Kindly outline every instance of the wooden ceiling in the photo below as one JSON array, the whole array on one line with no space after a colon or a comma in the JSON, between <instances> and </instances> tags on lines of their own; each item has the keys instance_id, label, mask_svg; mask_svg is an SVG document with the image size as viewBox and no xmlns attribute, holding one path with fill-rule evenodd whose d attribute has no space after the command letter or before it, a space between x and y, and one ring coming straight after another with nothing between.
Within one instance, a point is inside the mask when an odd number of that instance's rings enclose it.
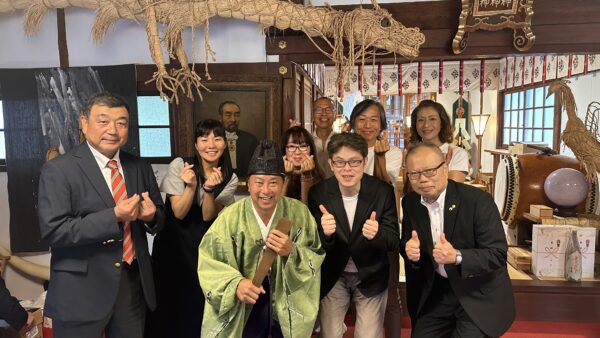
<instances>
[{"instance_id":1,"label":"wooden ceiling","mask_svg":"<svg viewBox=\"0 0 600 338\"><path fill-rule=\"evenodd\" d=\"M513 32L510 28L498 31L478 31L470 34L466 48L460 56L453 54L451 45L458 26L458 19L461 9L461 0L450 0L446 1L426 1L407 3L381 4L380 6L391 12L395 19L408 27L419 27L426 37L426 41L421 47L420 56L412 61L451 60L493 58L509 55L524 54L565 53L600 53L600 0L534 0L533 9L532 30L536 37L533 47L525 53L518 52L513 45ZM280 62L317 63L328 63L328 59L301 33L289 30L285 31L271 30L266 38L266 49L268 55L279 55ZM378 59L381 63L394 63L394 56ZM351 10L356 6L333 6L337 10ZM285 41L287 46L283 49L279 47L279 41ZM411 61L403 58L398 58L396 62L404 62ZM327 48L324 42L321 47Z\"/></svg>"}]
</instances>

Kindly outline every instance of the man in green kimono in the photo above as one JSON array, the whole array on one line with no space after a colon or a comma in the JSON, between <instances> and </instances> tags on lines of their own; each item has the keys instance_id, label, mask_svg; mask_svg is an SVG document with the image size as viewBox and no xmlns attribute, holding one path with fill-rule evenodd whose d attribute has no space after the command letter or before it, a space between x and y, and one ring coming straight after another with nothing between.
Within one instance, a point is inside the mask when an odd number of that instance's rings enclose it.
<instances>
[{"instance_id":1,"label":"man in green kimono","mask_svg":"<svg viewBox=\"0 0 600 338\"><path fill-rule=\"evenodd\" d=\"M198 277L206 299L202 328L202 337L310 337L319 307L320 267L324 258L315 221L306 206L296 200L281 196L285 173L283 160L274 142L264 140L260 142L253 155L249 168L248 189L251 197L242 199L223 210L204 237L199 247ZM266 247L278 254L261 287L254 286L251 280ZM274 228L283 216L293 223L289 236Z\"/></svg>"}]
</instances>

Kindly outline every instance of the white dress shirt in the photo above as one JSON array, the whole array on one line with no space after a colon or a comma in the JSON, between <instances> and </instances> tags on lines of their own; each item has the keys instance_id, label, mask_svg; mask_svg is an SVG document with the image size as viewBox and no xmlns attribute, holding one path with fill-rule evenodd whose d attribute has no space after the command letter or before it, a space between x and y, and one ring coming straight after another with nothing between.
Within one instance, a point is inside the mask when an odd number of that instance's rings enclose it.
<instances>
[{"instance_id":1,"label":"white dress shirt","mask_svg":"<svg viewBox=\"0 0 600 338\"><path fill-rule=\"evenodd\" d=\"M92 153L100 169L111 194L112 194L111 177L111 170L108 166L108 162L111 160L116 160L119 172L122 176L124 184L125 182L125 178L120 160L119 153L120 155L120 150L117 150L115 156L111 159L107 157L101 153L92 146L86 140L86 142Z\"/></svg>"},{"instance_id":2,"label":"white dress shirt","mask_svg":"<svg viewBox=\"0 0 600 338\"><path fill-rule=\"evenodd\" d=\"M422 196L421 199L421 204L427 208L429 216L432 236L434 247L439 240L442 232L443 232L444 218L444 209L446 190L444 190L437 199L437 200L432 203L426 202ZM448 278L443 264L439 264L436 268L436 272L442 276Z\"/></svg>"}]
</instances>

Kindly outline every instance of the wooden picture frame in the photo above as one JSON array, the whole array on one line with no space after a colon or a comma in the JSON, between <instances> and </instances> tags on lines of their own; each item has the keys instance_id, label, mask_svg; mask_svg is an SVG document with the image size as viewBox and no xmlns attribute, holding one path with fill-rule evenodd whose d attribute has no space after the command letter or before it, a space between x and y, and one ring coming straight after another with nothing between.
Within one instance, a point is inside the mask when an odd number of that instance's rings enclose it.
<instances>
[{"instance_id":1,"label":"wooden picture frame","mask_svg":"<svg viewBox=\"0 0 600 338\"><path fill-rule=\"evenodd\" d=\"M535 36L531 28L531 23L533 15L533 0L462 0L462 9L459 18L459 23L458 30L453 40L452 47L454 54L460 54L465 50L469 34L478 30L482 30L495 31L507 28L513 29L513 45L519 51L527 51L532 47L535 41Z\"/></svg>"},{"instance_id":2,"label":"wooden picture frame","mask_svg":"<svg viewBox=\"0 0 600 338\"><path fill-rule=\"evenodd\" d=\"M210 92L203 92L203 101L197 100L194 103L194 125L202 120L209 118L220 120L218 109L219 105L225 101L231 101L235 102L239 105L241 113L239 128L252 134L259 139L271 139L277 141L281 132L281 112L279 108L281 105L279 92L281 90L275 81L269 82L257 82L246 81L242 82L216 82L208 83L207 86Z\"/></svg>"}]
</instances>

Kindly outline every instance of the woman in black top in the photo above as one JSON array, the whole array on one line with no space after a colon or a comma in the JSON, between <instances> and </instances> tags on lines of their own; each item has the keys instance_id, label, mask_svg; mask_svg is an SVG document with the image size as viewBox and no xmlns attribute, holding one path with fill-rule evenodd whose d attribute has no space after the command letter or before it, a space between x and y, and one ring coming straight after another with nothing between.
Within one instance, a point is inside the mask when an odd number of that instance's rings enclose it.
<instances>
[{"instance_id":1,"label":"woman in black top","mask_svg":"<svg viewBox=\"0 0 600 338\"><path fill-rule=\"evenodd\" d=\"M225 132L220 121L209 119L198 124L194 135L196 156L192 159L177 158L170 163L168 173L161 184L161 191L166 193L167 227L155 237L153 249L154 268L157 293L157 309L152 316L154 332L150 332L151 337L200 337L200 332L205 299L200 287L197 273L198 255L198 247L202 238L222 208L234 202L234 196L237 186L238 180L232 169L226 145Z\"/></svg>"}]
</instances>

